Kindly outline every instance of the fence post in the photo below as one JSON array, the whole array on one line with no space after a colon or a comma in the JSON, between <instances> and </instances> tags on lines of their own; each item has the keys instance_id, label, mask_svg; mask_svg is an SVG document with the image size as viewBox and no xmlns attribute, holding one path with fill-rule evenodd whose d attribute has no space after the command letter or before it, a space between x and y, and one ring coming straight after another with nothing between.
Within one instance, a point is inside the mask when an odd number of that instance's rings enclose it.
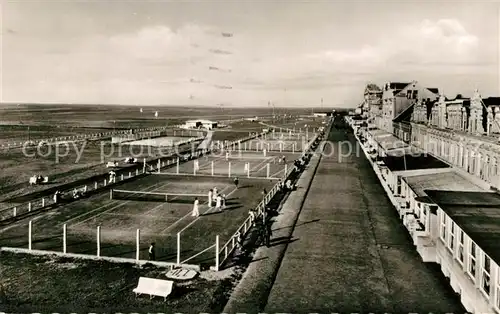
<instances>
[{"instance_id":1,"label":"fence post","mask_svg":"<svg viewBox=\"0 0 500 314\"><path fill-rule=\"evenodd\" d=\"M179 167L180 161L178 156L176 166L176 174L179 174Z\"/></svg>"},{"instance_id":2,"label":"fence post","mask_svg":"<svg viewBox=\"0 0 500 314\"><path fill-rule=\"evenodd\" d=\"M136 260L139 261L140 259L140 229L137 229L136 232Z\"/></svg>"},{"instance_id":3,"label":"fence post","mask_svg":"<svg viewBox=\"0 0 500 314\"><path fill-rule=\"evenodd\" d=\"M295 153L296 142L295 144L295 141L292 145L292 153Z\"/></svg>"},{"instance_id":4,"label":"fence post","mask_svg":"<svg viewBox=\"0 0 500 314\"><path fill-rule=\"evenodd\" d=\"M100 253L100 249L101 233L100 226L97 226L97 255L99 258L101 251Z\"/></svg>"},{"instance_id":5,"label":"fence post","mask_svg":"<svg viewBox=\"0 0 500 314\"><path fill-rule=\"evenodd\" d=\"M250 164L248 161L247 166L248 164L247 169L247 177L250 177Z\"/></svg>"},{"instance_id":6,"label":"fence post","mask_svg":"<svg viewBox=\"0 0 500 314\"><path fill-rule=\"evenodd\" d=\"M16 217L17 215L17 207L14 207L13 210L13 216Z\"/></svg>"},{"instance_id":7,"label":"fence post","mask_svg":"<svg viewBox=\"0 0 500 314\"><path fill-rule=\"evenodd\" d=\"M180 232L178 232L177 235L177 263L178 267L180 264L180 260L181 256L180 251L181 247Z\"/></svg>"},{"instance_id":8,"label":"fence post","mask_svg":"<svg viewBox=\"0 0 500 314\"><path fill-rule=\"evenodd\" d=\"M63 226L63 253L66 254L67 252L67 226L65 223Z\"/></svg>"},{"instance_id":9,"label":"fence post","mask_svg":"<svg viewBox=\"0 0 500 314\"><path fill-rule=\"evenodd\" d=\"M131 178L131 172L129 172L129 176L127 177Z\"/></svg>"},{"instance_id":10,"label":"fence post","mask_svg":"<svg viewBox=\"0 0 500 314\"><path fill-rule=\"evenodd\" d=\"M268 162L266 165L266 178L269 178L270 176L270 165Z\"/></svg>"},{"instance_id":11,"label":"fence post","mask_svg":"<svg viewBox=\"0 0 500 314\"><path fill-rule=\"evenodd\" d=\"M162 160L158 159L157 164L157 172L160 173L161 165L161 161Z\"/></svg>"},{"instance_id":12,"label":"fence post","mask_svg":"<svg viewBox=\"0 0 500 314\"><path fill-rule=\"evenodd\" d=\"M124 176L122 172L121 177L121 181L123 181L124 180Z\"/></svg>"},{"instance_id":13,"label":"fence post","mask_svg":"<svg viewBox=\"0 0 500 314\"><path fill-rule=\"evenodd\" d=\"M45 207L45 198L42 198L42 208Z\"/></svg>"},{"instance_id":14,"label":"fence post","mask_svg":"<svg viewBox=\"0 0 500 314\"><path fill-rule=\"evenodd\" d=\"M110 189L110 200L114 199L113 198L113 189Z\"/></svg>"},{"instance_id":15,"label":"fence post","mask_svg":"<svg viewBox=\"0 0 500 314\"><path fill-rule=\"evenodd\" d=\"M94 189L97 189L98 188L98 184L99 183L95 182L94 187Z\"/></svg>"},{"instance_id":16,"label":"fence post","mask_svg":"<svg viewBox=\"0 0 500 314\"><path fill-rule=\"evenodd\" d=\"M28 235L29 239L27 240L29 241L28 244L28 249L31 250L32 250L32 222L30 219L28 227L29 231L28 229Z\"/></svg>"},{"instance_id":17,"label":"fence post","mask_svg":"<svg viewBox=\"0 0 500 314\"><path fill-rule=\"evenodd\" d=\"M211 161L211 175L214 176L214 161Z\"/></svg>"},{"instance_id":18,"label":"fence post","mask_svg":"<svg viewBox=\"0 0 500 314\"><path fill-rule=\"evenodd\" d=\"M28 204L28 211L30 212L32 208L32 205L30 201Z\"/></svg>"},{"instance_id":19,"label":"fence post","mask_svg":"<svg viewBox=\"0 0 500 314\"><path fill-rule=\"evenodd\" d=\"M219 235L216 235L216 241L215 248L216 252L215 263L215 271L219 271Z\"/></svg>"},{"instance_id":20,"label":"fence post","mask_svg":"<svg viewBox=\"0 0 500 314\"><path fill-rule=\"evenodd\" d=\"M104 186L108 185L107 184L107 180L105 178L104 180Z\"/></svg>"},{"instance_id":21,"label":"fence post","mask_svg":"<svg viewBox=\"0 0 500 314\"><path fill-rule=\"evenodd\" d=\"M228 162L228 177L231 177L231 162Z\"/></svg>"}]
</instances>

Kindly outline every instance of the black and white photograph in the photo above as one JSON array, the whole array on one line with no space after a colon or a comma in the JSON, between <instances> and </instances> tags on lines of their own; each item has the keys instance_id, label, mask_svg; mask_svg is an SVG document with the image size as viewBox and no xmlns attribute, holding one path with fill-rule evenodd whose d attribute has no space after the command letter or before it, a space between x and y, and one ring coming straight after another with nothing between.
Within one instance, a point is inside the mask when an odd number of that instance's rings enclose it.
<instances>
[{"instance_id":1,"label":"black and white photograph","mask_svg":"<svg viewBox=\"0 0 500 314\"><path fill-rule=\"evenodd\" d=\"M0 313L249 313L331 314L336 313L445 313L500 314L500 0L109 0L0 0Z\"/></svg>"}]
</instances>

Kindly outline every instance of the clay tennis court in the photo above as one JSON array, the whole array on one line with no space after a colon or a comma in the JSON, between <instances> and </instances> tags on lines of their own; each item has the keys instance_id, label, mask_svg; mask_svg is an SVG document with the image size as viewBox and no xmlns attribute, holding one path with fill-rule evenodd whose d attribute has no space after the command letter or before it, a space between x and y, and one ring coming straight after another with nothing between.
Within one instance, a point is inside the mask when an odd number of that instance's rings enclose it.
<instances>
[{"instance_id":1,"label":"clay tennis court","mask_svg":"<svg viewBox=\"0 0 500 314\"><path fill-rule=\"evenodd\" d=\"M115 185L113 189L139 192L142 191L171 194L168 202L154 198L148 201L146 196L141 200L111 199L109 190L79 201L56 208L32 218L32 249L59 251L63 251L63 225L66 225L67 241L67 253L97 254L97 227L100 226L100 256L136 258L136 241L137 229L140 229L140 259L148 259L147 249L150 243L155 241L157 248L157 260L175 262L177 258L177 234L180 233L181 245L181 262L215 244L216 235L220 235L220 243L225 243L248 216L248 211L256 206L261 200L264 187L268 192L275 182L265 179L256 179L240 178L239 189L235 188L232 178L196 176L168 175L151 174L133 181ZM0 246L28 248L28 230L29 218L6 227L0 233ZM207 194L209 189L215 187L227 196L227 208L221 213L210 210L206 204L207 197L200 196L200 217L191 217L193 195L176 195L179 194ZM206 253L189 260L189 264L213 263L215 259L215 248Z\"/></svg>"},{"instance_id":2,"label":"clay tennis court","mask_svg":"<svg viewBox=\"0 0 500 314\"><path fill-rule=\"evenodd\" d=\"M301 155L288 152L267 152L265 156L262 151L231 151L226 157L226 152L216 153L202 157L197 160L198 168L195 167L197 161L190 161L179 165L179 171L175 165L160 171L165 174L182 174L206 176L232 177L236 176L240 178L247 177L259 179L267 178L276 180L282 178L286 170L289 170L293 165L293 161ZM285 161L280 161L281 156L285 156Z\"/></svg>"}]
</instances>

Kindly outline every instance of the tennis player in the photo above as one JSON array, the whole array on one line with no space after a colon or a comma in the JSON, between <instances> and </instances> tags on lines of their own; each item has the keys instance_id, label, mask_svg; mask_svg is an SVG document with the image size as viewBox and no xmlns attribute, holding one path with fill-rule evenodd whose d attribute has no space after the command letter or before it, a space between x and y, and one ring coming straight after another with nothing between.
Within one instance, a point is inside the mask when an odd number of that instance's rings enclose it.
<instances>
[{"instance_id":1,"label":"tennis player","mask_svg":"<svg viewBox=\"0 0 500 314\"><path fill-rule=\"evenodd\" d=\"M211 188L208 193L208 207L211 208L212 208L212 204L214 196L213 195L213 191Z\"/></svg>"},{"instance_id":2,"label":"tennis player","mask_svg":"<svg viewBox=\"0 0 500 314\"><path fill-rule=\"evenodd\" d=\"M198 198L195 198L194 205L193 203L193 208L192 217L198 217L199 215L199 202Z\"/></svg>"},{"instance_id":3,"label":"tennis player","mask_svg":"<svg viewBox=\"0 0 500 314\"><path fill-rule=\"evenodd\" d=\"M222 197L219 195L217 195L216 200L216 208L220 213L222 210Z\"/></svg>"}]
</instances>

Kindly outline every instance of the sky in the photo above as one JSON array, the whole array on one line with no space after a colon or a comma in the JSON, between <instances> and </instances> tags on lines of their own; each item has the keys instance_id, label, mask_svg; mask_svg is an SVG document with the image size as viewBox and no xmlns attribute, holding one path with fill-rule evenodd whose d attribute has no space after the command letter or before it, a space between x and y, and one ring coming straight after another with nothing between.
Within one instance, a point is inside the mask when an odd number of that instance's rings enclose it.
<instances>
[{"instance_id":1,"label":"sky","mask_svg":"<svg viewBox=\"0 0 500 314\"><path fill-rule=\"evenodd\" d=\"M499 31L499 5L493 2L436 1L358 1L265 1L261 0L149 1L123 1L111 0L75 1L1 0L1 95L1 102L68 103L166 105L268 106L270 102L275 106L329 106L354 107L362 101L366 83L407 82L415 80L428 87L437 87L451 98L457 94L470 95L477 88L483 96L500 96Z\"/></svg>"}]
</instances>

